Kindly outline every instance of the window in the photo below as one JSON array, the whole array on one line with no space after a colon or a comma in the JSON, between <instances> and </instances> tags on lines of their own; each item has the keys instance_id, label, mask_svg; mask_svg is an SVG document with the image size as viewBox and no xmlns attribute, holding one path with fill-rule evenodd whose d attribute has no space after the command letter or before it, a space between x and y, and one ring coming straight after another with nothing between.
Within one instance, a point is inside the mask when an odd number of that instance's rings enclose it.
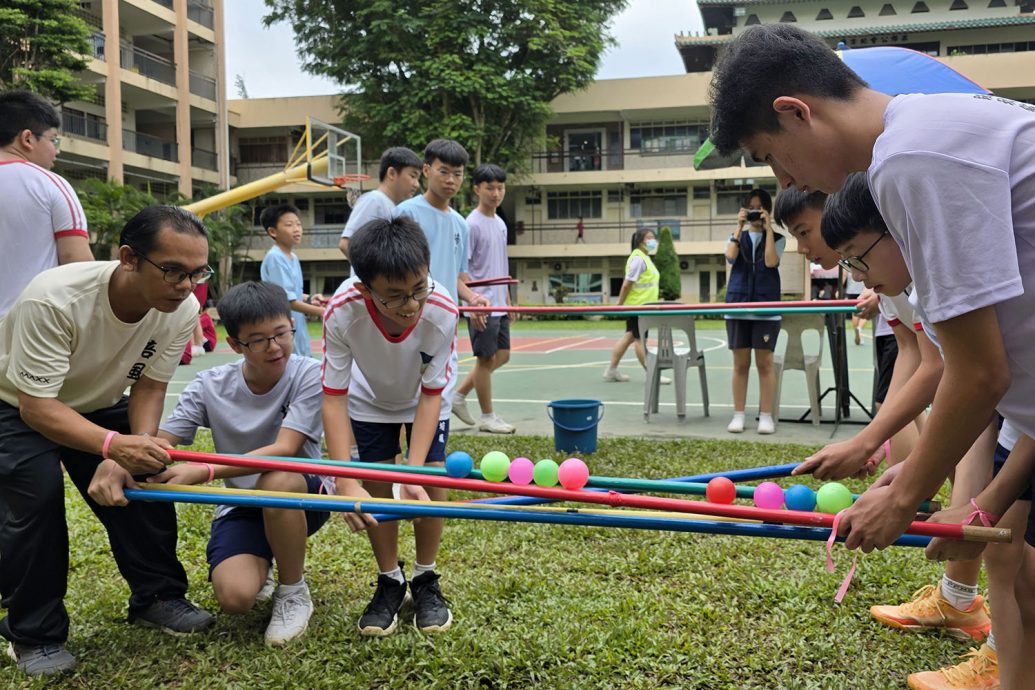
<instances>
[{"instance_id":1,"label":"window","mask_svg":"<svg viewBox=\"0 0 1035 690\"><path fill-rule=\"evenodd\" d=\"M287 138L283 137L240 137L239 142L240 164L284 163L288 162Z\"/></svg>"},{"instance_id":2,"label":"window","mask_svg":"<svg viewBox=\"0 0 1035 690\"><path fill-rule=\"evenodd\" d=\"M860 6L853 6L848 13L847 18L857 18L866 16L864 12Z\"/></svg>"},{"instance_id":3,"label":"window","mask_svg":"<svg viewBox=\"0 0 1035 690\"><path fill-rule=\"evenodd\" d=\"M624 197L622 189L608 189L607 192L607 203L621 203Z\"/></svg>"},{"instance_id":4,"label":"window","mask_svg":"<svg viewBox=\"0 0 1035 690\"><path fill-rule=\"evenodd\" d=\"M988 3L988 8L1002 8L1007 6L1005 0L990 0L989 5Z\"/></svg>"},{"instance_id":5,"label":"window","mask_svg":"<svg viewBox=\"0 0 1035 690\"><path fill-rule=\"evenodd\" d=\"M929 12L928 6L921 0L914 4L911 13L925 13Z\"/></svg>"},{"instance_id":6,"label":"window","mask_svg":"<svg viewBox=\"0 0 1035 690\"><path fill-rule=\"evenodd\" d=\"M950 11L967 10L969 8L965 0L954 0L950 7Z\"/></svg>"},{"instance_id":7,"label":"window","mask_svg":"<svg viewBox=\"0 0 1035 690\"><path fill-rule=\"evenodd\" d=\"M947 53L949 56L1009 52L1016 52L1035 51L1035 41L1030 42L999 43L995 44L980 44L949 47Z\"/></svg>"},{"instance_id":8,"label":"window","mask_svg":"<svg viewBox=\"0 0 1035 690\"><path fill-rule=\"evenodd\" d=\"M711 191L709 186L694 186L692 189L692 196L694 200L711 200Z\"/></svg>"},{"instance_id":9,"label":"window","mask_svg":"<svg viewBox=\"0 0 1035 690\"><path fill-rule=\"evenodd\" d=\"M709 271L701 271L699 274L699 302L707 302L711 301L710 284L711 282L710 277L711 275Z\"/></svg>"},{"instance_id":10,"label":"window","mask_svg":"<svg viewBox=\"0 0 1035 690\"><path fill-rule=\"evenodd\" d=\"M782 23L792 23L796 22L796 18L794 14L789 11L784 12L779 21Z\"/></svg>"},{"instance_id":11,"label":"window","mask_svg":"<svg viewBox=\"0 0 1035 690\"><path fill-rule=\"evenodd\" d=\"M752 25L757 25L761 23L757 14L750 14L747 18L745 22L745 26Z\"/></svg>"},{"instance_id":12,"label":"window","mask_svg":"<svg viewBox=\"0 0 1035 690\"><path fill-rule=\"evenodd\" d=\"M549 276L551 294L555 294L558 288L562 287L570 293L603 293L603 275L599 273L563 273L561 274L553 274Z\"/></svg>"},{"instance_id":13,"label":"window","mask_svg":"<svg viewBox=\"0 0 1035 690\"><path fill-rule=\"evenodd\" d=\"M654 153L687 152L694 153L708 136L708 124L702 124L679 122L653 122L635 124L630 127L630 141L632 149L637 149L644 153Z\"/></svg>"},{"instance_id":14,"label":"window","mask_svg":"<svg viewBox=\"0 0 1035 690\"><path fill-rule=\"evenodd\" d=\"M552 220L575 219L579 217L588 218L602 218L602 199L603 195L601 191L570 191L566 192L547 192L547 217Z\"/></svg>"},{"instance_id":15,"label":"window","mask_svg":"<svg viewBox=\"0 0 1035 690\"><path fill-rule=\"evenodd\" d=\"M824 8L820 10L816 17L816 21L828 20L832 20L833 16L829 9Z\"/></svg>"},{"instance_id":16,"label":"window","mask_svg":"<svg viewBox=\"0 0 1035 690\"><path fill-rule=\"evenodd\" d=\"M349 212L349 208L347 203L344 199L330 198L316 198L314 201L314 225L344 225L348 218Z\"/></svg>"},{"instance_id":17,"label":"window","mask_svg":"<svg viewBox=\"0 0 1035 690\"><path fill-rule=\"evenodd\" d=\"M893 6L889 3L885 3L882 7L879 13L879 16L887 16L896 15L897 13Z\"/></svg>"},{"instance_id":18,"label":"window","mask_svg":"<svg viewBox=\"0 0 1035 690\"><path fill-rule=\"evenodd\" d=\"M752 189L761 188L768 192L775 199L777 192L775 184L764 185L744 184L721 184L717 182L716 187L717 215L736 215L742 207L745 198Z\"/></svg>"},{"instance_id":19,"label":"window","mask_svg":"<svg viewBox=\"0 0 1035 690\"><path fill-rule=\"evenodd\" d=\"M633 191L630 196L630 214L633 218L652 217L685 217L687 213L687 193L685 188L666 188L664 189L650 189Z\"/></svg>"}]
</instances>

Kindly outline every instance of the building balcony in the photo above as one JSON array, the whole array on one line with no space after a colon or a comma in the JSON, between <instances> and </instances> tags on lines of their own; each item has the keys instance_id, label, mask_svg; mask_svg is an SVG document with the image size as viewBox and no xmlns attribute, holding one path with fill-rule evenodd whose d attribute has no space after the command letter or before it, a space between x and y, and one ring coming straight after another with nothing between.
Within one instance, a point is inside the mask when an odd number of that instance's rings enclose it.
<instances>
[{"instance_id":1,"label":"building balcony","mask_svg":"<svg viewBox=\"0 0 1035 690\"><path fill-rule=\"evenodd\" d=\"M214 9L210 4L196 0L190 0L187 6L187 14L188 18L210 29L214 29Z\"/></svg>"},{"instance_id":2,"label":"building balcony","mask_svg":"<svg viewBox=\"0 0 1035 690\"><path fill-rule=\"evenodd\" d=\"M175 87L176 83L176 68L175 63L162 57L131 45L123 43L120 47L121 67L135 73Z\"/></svg>"},{"instance_id":3,"label":"building balcony","mask_svg":"<svg viewBox=\"0 0 1035 690\"><path fill-rule=\"evenodd\" d=\"M621 245L628 248L633 235L639 228L647 228L660 232L663 227L669 227L675 242L724 242L729 236L731 224L735 223L735 215L728 218L704 219L697 220L689 218L634 218L623 221L584 222L584 240L578 246L607 245ZM573 245L577 240L576 219L531 223L520 220L517 225L516 246L537 245Z\"/></svg>"},{"instance_id":4,"label":"building balcony","mask_svg":"<svg viewBox=\"0 0 1035 690\"><path fill-rule=\"evenodd\" d=\"M147 156L173 162L178 162L177 145L176 141L170 141L154 136L130 130L123 129L123 148Z\"/></svg>"},{"instance_id":5,"label":"building balcony","mask_svg":"<svg viewBox=\"0 0 1035 690\"><path fill-rule=\"evenodd\" d=\"M217 94L217 85L216 80L191 70L189 73L189 87L190 93L210 100L215 101Z\"/></svg>"},{"instance_id":6,"label":"building balcony","mask_svg":"<svg viewBox=\"0 0 1035 690\"><path fill-rule=\"evenodd\" d=\"M174 5L173 0L152 0L157 4L162 6L170 10L174 10Z\"/></svg>"},{"instance_id":7,"label":"building balcony","mask_svg":"<svg viewBox=\"0 0 1035 690\"><path fill-rule=\"evenodd\" d=\"M632 170L652 170L674 168L692 168L693 158L701 143L694 141L686 146L651 150L646 148L626 149L597 149L573 151L553 150L533 154L529 170L532 174L555 173L571 173ZM712 155L716 163L709 167L725 167L741 165L739 153L730 157L720 166L717 153ZM748 161L744 161L746 167L759 167Z\"/></svg>"},{"instance_id":8,"label":"building balcony","mask_svg":"<svg viewBox=\"0 0 1035 690\"><path fill-rule=\"evenodd\" d=\"M199 168L214 171L218 170L218 158L217 153L197 148L192 148L192 165Z\"/></svg>"},{"instance_id":9,"label":"building balcony","mask_svg":"<svg viewBox=\"0 0 1035 690\"><path fill-rule=\"evenodd\" d=\"M61 132L66 135L94 140L107 143L107 124L102 120L87 117L77 114L64 111L61 113L62 121Z\"/></svg>"}]
</instances>

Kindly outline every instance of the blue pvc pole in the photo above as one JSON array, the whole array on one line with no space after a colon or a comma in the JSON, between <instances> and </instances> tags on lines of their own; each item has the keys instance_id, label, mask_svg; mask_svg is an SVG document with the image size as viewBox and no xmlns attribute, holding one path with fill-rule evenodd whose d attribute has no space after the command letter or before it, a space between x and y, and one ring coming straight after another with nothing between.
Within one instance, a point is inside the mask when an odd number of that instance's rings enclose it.
<instances>
[{"instance_id":1,"label":"blue pvc pole","mask_svg":"<svg viewBox=\"0 0 1035 690\"><path fill-rule=\"evenodd\" d=\"M434 517L528 523L610 527L712 534L820 541L826 541L831 533L828 529L799 526L726 522L673 518L656 518L617 514L613 515L586 514L573 510L567 513L540 513L502 509L410 505L379 501L349 501L315 496L308 498L291 498L278 496L235 495L144 489L124 489L125 496L132 500L307 510L343 512L355 512L358 508L365 513L374 510L388 511L400 518ZM900 546L925 547L931 538L917 535L903 535L893 543Z\"/></svg>"}]
</instances>

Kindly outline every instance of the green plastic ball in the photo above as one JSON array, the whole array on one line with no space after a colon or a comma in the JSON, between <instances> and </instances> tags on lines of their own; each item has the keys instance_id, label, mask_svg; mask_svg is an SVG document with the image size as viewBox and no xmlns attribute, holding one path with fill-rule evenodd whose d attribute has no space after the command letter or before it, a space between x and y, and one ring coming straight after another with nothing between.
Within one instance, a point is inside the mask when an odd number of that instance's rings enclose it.
<instances>
[{"instance_id":1,"label":"green plastic ball","mask_svg":"<svg viewBox=\"0 0 1035 690\"><path fill-rule=\"evenodd\" d=\"M558 481L558 473L559 467L557 463L551 459L542 459L536 463L534 467L533 478L535 485L542 487L553 487L557 485Z\"/></svg>"},{"instance_id":2,"label":"green plastic ball","mask_svg":"<svg viewBox=\"0 0 1035 690\"><path fill-rule=\"evenodd\" d=\"M824 485L818 490L816 498L816 509L820 512L830 514L835 514L852 505L853 501L852 493L842 484L836 482L832 482Z\"/></svg>"},{"instance_id":3,"label":"green plastic ball","mask_svg":"<svg viewBox=\"0 0 1035 690\"><path fill-rule=\"evenodd\" d=\"M479 467L485 480L493 482L502 482L507 478L510 463L510 459L505 453L498 451L491 451L482 457Z\"/></svg>"}]
</instances>

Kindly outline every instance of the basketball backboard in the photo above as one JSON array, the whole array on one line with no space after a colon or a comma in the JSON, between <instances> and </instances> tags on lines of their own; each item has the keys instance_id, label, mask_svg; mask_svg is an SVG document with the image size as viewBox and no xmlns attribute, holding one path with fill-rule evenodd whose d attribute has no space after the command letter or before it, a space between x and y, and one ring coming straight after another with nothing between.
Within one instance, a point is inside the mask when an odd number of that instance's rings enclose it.
<instances>
[{"instance_id":1,"label":"basketball backboard","mask_svg":"<svg viewBox=\"0 0 1035 690\"><path fill-rule=\"evenodd\" d=\"M355 190L361 189L361 183L369 178L362 170L362 147L360 135L307 116L305 129L291 157L292 161L289 166L297 162L306 164L306 176L309 181L324 186L333 186Z\"/></svg>"}]
</instances>

